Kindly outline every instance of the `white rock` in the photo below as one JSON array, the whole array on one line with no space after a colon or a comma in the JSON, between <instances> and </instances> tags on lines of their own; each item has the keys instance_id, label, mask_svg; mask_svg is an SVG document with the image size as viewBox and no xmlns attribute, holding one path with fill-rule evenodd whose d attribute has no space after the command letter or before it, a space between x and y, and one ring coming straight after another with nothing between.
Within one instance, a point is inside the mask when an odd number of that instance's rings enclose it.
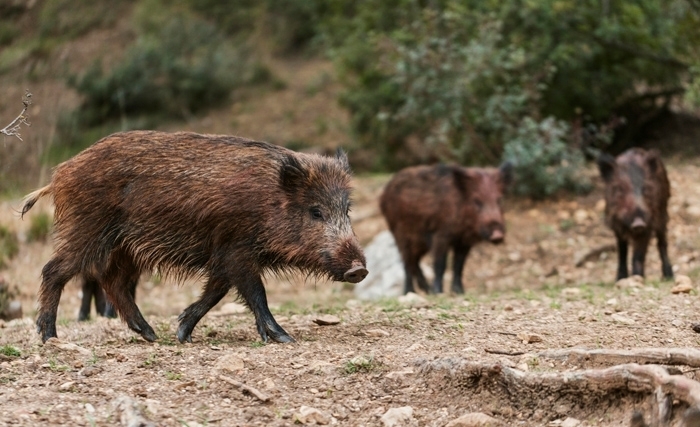
<instances>
[{"instance_id":1,"label":"white rock","mask_svg":"<svg viewBox=\"0 0 700 427\"><path fill-rule=\"evenodd\" d=\"M613 313L611 317L615 322L624 324L631 325L635 323L635 320L625 316L620 313Z\"/></svg>"},{"instance_id":2,"label":"white rock","mask_svg":"<svg viewBox=\"0 0 700 427\"><path fill-rule=\"evenodd\" d=\"M301 406L301 407L298 413L294 414L294 421L303 424L311 424L326 425L330 423L332 419L331 415L315 408L307 406Z\"/></svg>"},{"instance_id":3,"label":"white rock","mask_svg":"<svg viewBox=\"0 0 700 427\"><path fill-rule=\"evenodd\" d=\"M218 358L215 363L215 369L221 371L234 373L244 369L245 365L243 359L239 355L235 354L227 354Z\"/></svg>"},{"instance_id":4,"label":"white rock","mask_svg":"<svg viewBox=\"0 0 700 427\"><path fill-rule=\"evenodd\" d=\"M581 425L581 421L577 419L571 417L567 417L560 425L562 427L577 427Z\"/></svg>"},{"instance_id":5,"label":"white rock","mask_svg":"<svg viewBox=\"0 0 700 427\"><path fill-rule=\"evenodd\" d=\"M316 317L313 321L313 322L319 325L335 325L340 323L340 318L336 316L328 314L324 315L323 315Z\"/></svg>"},{"instance_id":6,"label":"white rock","mask_svg":"<svg viewBox=\"0 0 700 427\"><path fill-rule=\"evenodd\" d=\"M449 422L445 427L492 427L504 425L500 421L494 418L482 413L468 413L457 418Z\"/></svg>"},{"instance_id":7,"label":"white rock","mask_svg":"<svg viewBox=\"0 0 700 427\"><path fill-rule=\"evenodd\" d=\"M418 308L426 307L430 305L429 301L425 298L413 292L410 292L397 298L398 302L406 306Z\"/></svg>"},{"instance_id":8,"label":"white rock","mask_svg":"<svg viewBox=\"0 0 700 427\"><path fill-rule=\"evenodd\" d=\"M675 286L671 289L671 293L675 294L682 293L689 293L693 289L692 280L688 276L682 275L675 275Z\"/></svg>"},{"instance_id":9,"label":"white rock","mask_svg":"<svg viewBox=\"0 0 700 427\"><path fill-rule=\"evenodd\" d=\"M390 408L380 419L384 426L385 427L399 427L407 425L410 423L413 418L413 408L409 406L394 408Z\"/></svg>"},{"instance_id":10,"label":"white rock","mask_svg":"<svg viewBox=\"0 0 700 427\"><path fill-rule=\"evenodd\" d=\"M67 391L71 389L74 385L75 383L74 381L70 381L64 383L59 386L59 390L63 391Z\"/></svg>"},{"instance_id":11,"label":"white rock","mask_svg":"<svg viewBox=\"0 0 700 427\"><path fill-rule=\"evenodd\" d=\"M633 288L642 287L644 284L644 278L638 275L634 275L629 277L618 280L615 284L615 286L622 289L627 288Z\"/></svg>"},{"instance_id":12,"label":"white rock","mask_svg":"<svg viewBox=\"0 0 700 427\"><path fill-rule=\"evenodd\" d=\"M390 336L389 332L377 328L375 329L370 329L365 331L365 335L372 337L385 337Z\"/></svg>"},{"instance_id":13,"label":"white rock","mask_svg":"<svg viewBox=\"0 0 700 427\"><path fill-rule=\"evenodd\" d=\"M561 292L562 296L577 296L581 294L581 290L579 288L569 287L565 287L567 288L563 288Z\"/></svg>"}]
</instances>

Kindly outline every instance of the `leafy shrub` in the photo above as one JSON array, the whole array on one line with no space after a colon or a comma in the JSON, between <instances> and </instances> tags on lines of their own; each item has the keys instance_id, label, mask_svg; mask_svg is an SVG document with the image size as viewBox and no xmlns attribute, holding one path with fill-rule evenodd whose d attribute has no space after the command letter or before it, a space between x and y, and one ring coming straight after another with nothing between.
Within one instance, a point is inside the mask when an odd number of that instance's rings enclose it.
<instances>
[{"instance_id":1,"label":"leafy shrub","mask_svg":"<svg viewBox=\"0 0 700 427\"><path fill-rule=\"evenodd\" d=\"M48 213L44 212L40 212L31 216L30 222L30 226L27 235L27 240L31 242L32 241L45 241L49 235L51 231L52 225L52 217Z\"/></svg>"},{"instance_id":2,"label":"leafy shrub","mask_svg":"<svg viewBox=\"0 0 700 427\"><path fill-rule=\"evenodd\" d=\"M68 82L84 96L79 112L80 124L91 126L115 119L123 119L149 113L169 117L181 118L228 101L231 90L242 81L247 62L243 53L227 44L215 27L184 12L169 14L161 24L153 25L147 20L141 21L142 33L133 47L129 49L123 61L108 72L104 71L100 63L96 63L80 76L71 78Z\"/></svg>"},{"instance_id":3,"label":"leafy shrub","mask_svg":"<svg viewBox=\"0 0 700 427\"><path fill-rule=\"evenodd\" d=\"M536 121L529 117L525 117L505 145L503 155L504 159L512 161L515 165L515 180L512 188L516 194L525 195L540 199L550 196L563 189L578 192L585 192L591 189L591 184L587 178L581 175L581 168L584 162L584 157L581 151L567 143L567 138L569 134L569 127L564 121L560 121L550 117L540 122Z\"/></svg>"},{"instance_id":4,"label":"leafy shrub","mask_svg":"<svg viewBox=\"0 0 700 427\"><path fill-rule=\"evenodd\" d=\"M97 27L109 25L115 22L125 5L129 4L129 0L101 0L81 1L77 2L72 0L48 0L42 3L38 26L40 38L61 38L70 39L75 38Z\"/></svg>"},{"instance_id":5,"label":"leafy shrub","mask_svg":"<svg viewBox=\"0 0 700 427\"><path fill-rule=\"evenodd\" d=\"M15 256L19 251L19 244L18 239L15 233L9 230L7 227L0 225L0 268L6 267L9 260Z\"/></svg>"},{"instance_id":6,"label":"leafy shrub","mask_svg":"<svg viewBox=\"0 0 700 427\"><path fill-rule=\"evenodd\" d=\"M16 26L13 22L4 21L0 21L0 46L6 46L11 44L20 33L20 32Z\"/></svg>"}]
</instances>

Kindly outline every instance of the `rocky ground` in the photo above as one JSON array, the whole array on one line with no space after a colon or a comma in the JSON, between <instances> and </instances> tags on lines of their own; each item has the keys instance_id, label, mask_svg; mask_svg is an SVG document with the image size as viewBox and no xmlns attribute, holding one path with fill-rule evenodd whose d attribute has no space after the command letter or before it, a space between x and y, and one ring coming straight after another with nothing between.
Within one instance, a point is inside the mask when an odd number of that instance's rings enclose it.
<instances>
[{"instance_id":1,"label":"rocky ground","mask_svg":"<svg viewBox=\"0 0 700 427\"><path fill-rule=\"evenodd\" d=\"M266 287L277 321L298 340L292 345L260 344L252 316L230 296L202 320L193 333L194 344L178 344L175 335L178 314L198 296L200 284L194 281L177 286L159 277L144 277L137 291L137 302L160 338L156 343L146 343L118 320L96 319L78 324L79 289L74 283L66 287L60 306L57 339L41 345L32 322L41 268L51 255L51 243L24 243L6 270L0 272L8 282L18 286L25 318L0 323L0 425L57 425L268 426L311 424L370 426L518 425L527 426L628 426L634 412L639 410L649 423L666 415L670 425L682 425L680 419L694 395L700 337L690 326L700 320L697 285L700 274L700 186L696 181L700 168L689 162L670 160L668 166L673 188L670 210L670 256L677 274L690 277L691 292L672 294L675 283L661 281L658 254L650 248L646 281L613 284L616 264L612 233L603 226L600 185L588 196L541 202L510 200L507 204L508 241L502 246L478 246L471 253L465 272L466 295L418 296L359 301L348 285L309 281L296 277L270 277ZM660 405L652 380L640 380L624 362L644 362L645 358L554 357L554 349L631 350L654 347L687 356L668 371L675 382L691 379L685 395L667 384L660 395L672 395ZM388 176L358 178L353 222L363 245L386 228L375 202ZM31 219L17 219L18 200L0 205L0 222L24 237ZM624 380L593 382L609 366L622 366ZM35 212L52 208L43 204Z\"/></svg>"}]
</instances>

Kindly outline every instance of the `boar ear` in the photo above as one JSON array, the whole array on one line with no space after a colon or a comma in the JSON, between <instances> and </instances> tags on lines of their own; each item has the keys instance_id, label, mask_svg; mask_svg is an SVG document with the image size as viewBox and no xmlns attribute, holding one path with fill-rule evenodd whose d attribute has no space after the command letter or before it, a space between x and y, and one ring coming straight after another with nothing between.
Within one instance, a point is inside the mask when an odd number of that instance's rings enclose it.
<instances>
[{"instance_id":1,"label":"boar ear","mask_svg":"<svg viewBox=\"0 0 700 427\"><path fill-rule=\"evenodd\" d=\"M336 159L340 162L342 167L344 168L346 172L350 173L351 171L348 158L346 153L345 152L342 148L338 147L336 151L336 156L335 154Z\"/></svg>"},{"instance_id":2,"label":"boar ear","mask_svg":"<svg viewBox=\"0 0 700 427\"><path fill-rule=\"evenodd\" d=\"M602 177L605 182L609 182L612 178L616 162L614 157L609 154L605 153L601 153L598 158L597 162L600 173Z\"/></svg>"},{"instance_id":3,"label":"boar ear","mask_svg":"<svg viewBox=\"0 0 700 427\"><path fill-rule=\"evenodd\" d=\"M288 155L283 158L280 173L280 178L282 186L285 190L291 191L299 187L306 178L308 174L308 172L294 155Z\"/></svg>"},{"instance_id":4,"label":"boar ear","mask_svg":"<svg viewBox=\"0 0 700 427\"><path fill-rule=\"evenodd\" d=\"M661 162L661 157L659 151L655 149L650 149L652 150L648 150L647 155L646 161L649 167L651 172L654 174L659 170Z\"/></svg>"},{"instance_id":5,"label":"boar ear","mask_svg":"<svg viewBox=\"0 0 700 427\"><path fill-rule=\"evenodd\" d=\"M503 183L506 188L513 182L514 168L514 164L510 161L504 161L499 167L499 172Z\"/></svg>"}]
</instances>

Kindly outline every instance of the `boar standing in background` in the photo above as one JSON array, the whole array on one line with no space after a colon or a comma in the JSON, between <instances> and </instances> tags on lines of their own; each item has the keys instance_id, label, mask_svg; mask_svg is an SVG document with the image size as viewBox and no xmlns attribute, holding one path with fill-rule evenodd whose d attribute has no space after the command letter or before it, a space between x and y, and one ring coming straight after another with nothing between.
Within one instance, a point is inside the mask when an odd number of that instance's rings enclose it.
<instances>
[{"instance_id":1,"label":"boar standing in background","mask_svg":"<svg viewBox=\"0 0 700 427\"><path fill-rule=\"evenodd\" d=\"M644 276L644 265L648 246L653 235L657 238L657 245L662 265L663 278L673 278L673 273L667 250L667 228L668 218L667 207L670 196L670 187L666 171L658 151L633 148L615 158L608 154L602 154L598 159L599 170L605 183L605 199L606 203L605 214L607 225L614 231L617 241L619 260L617 274L617 280L628 276L628 242L632 242L633 251L632 260L632 274Z\"/></svg>"},{"instance_id":2,"label":"boar standing in background","mask_svg":"<svg viewBox=\"0 0 700 427\"><path fill-rule=\"evenodd\" d=\"M435 277L431 291L440 294L443 290L442 280L446 267L449 248L454 251L452 292L463 293L462 271L471 247L481 241L489 241L495 244L502 243L506 234L501 202L505 188L512 179L512 164L504 163L497 169L466 168L454 165L419 166L406 168L395 175L387 185L380 199L380 208L387 221L403 260L406 275L404 293L413 292L413 279L424 292L431 292L419 265L420 258L430 251L434 260Z\"/></svg>"},{"instance_id":3,"label":"boar standing in background","mask_svg":"<svg viewBox=\"0 0 700 427\"><path fill-rule=\"evenodd\" d=\"M294 269L338 281L359 282L366 276L365 258L350 224L350 170L347 158L341 150L335 157L298 153L276 145L230 136L134 131L110 135L54 169L51 183L27 196L22 214L26 213L41 196L53 195L55 206L55 254L42 270L37 327L43 341L56 336L57 307L65 283L75 276L93 278L99 283L121 318L148 342L158 338L136 306L132 289L143 271L157 271L180 279L191 276L204 276L206 280L201 297L180 314L177 335L180 342L191 341L191 334L197 322L233 288L254 314L258 331L263 341L289 342L293 340L275 320L269 310L262 280L263 273Z\"/></svg>"}]
</instances>

